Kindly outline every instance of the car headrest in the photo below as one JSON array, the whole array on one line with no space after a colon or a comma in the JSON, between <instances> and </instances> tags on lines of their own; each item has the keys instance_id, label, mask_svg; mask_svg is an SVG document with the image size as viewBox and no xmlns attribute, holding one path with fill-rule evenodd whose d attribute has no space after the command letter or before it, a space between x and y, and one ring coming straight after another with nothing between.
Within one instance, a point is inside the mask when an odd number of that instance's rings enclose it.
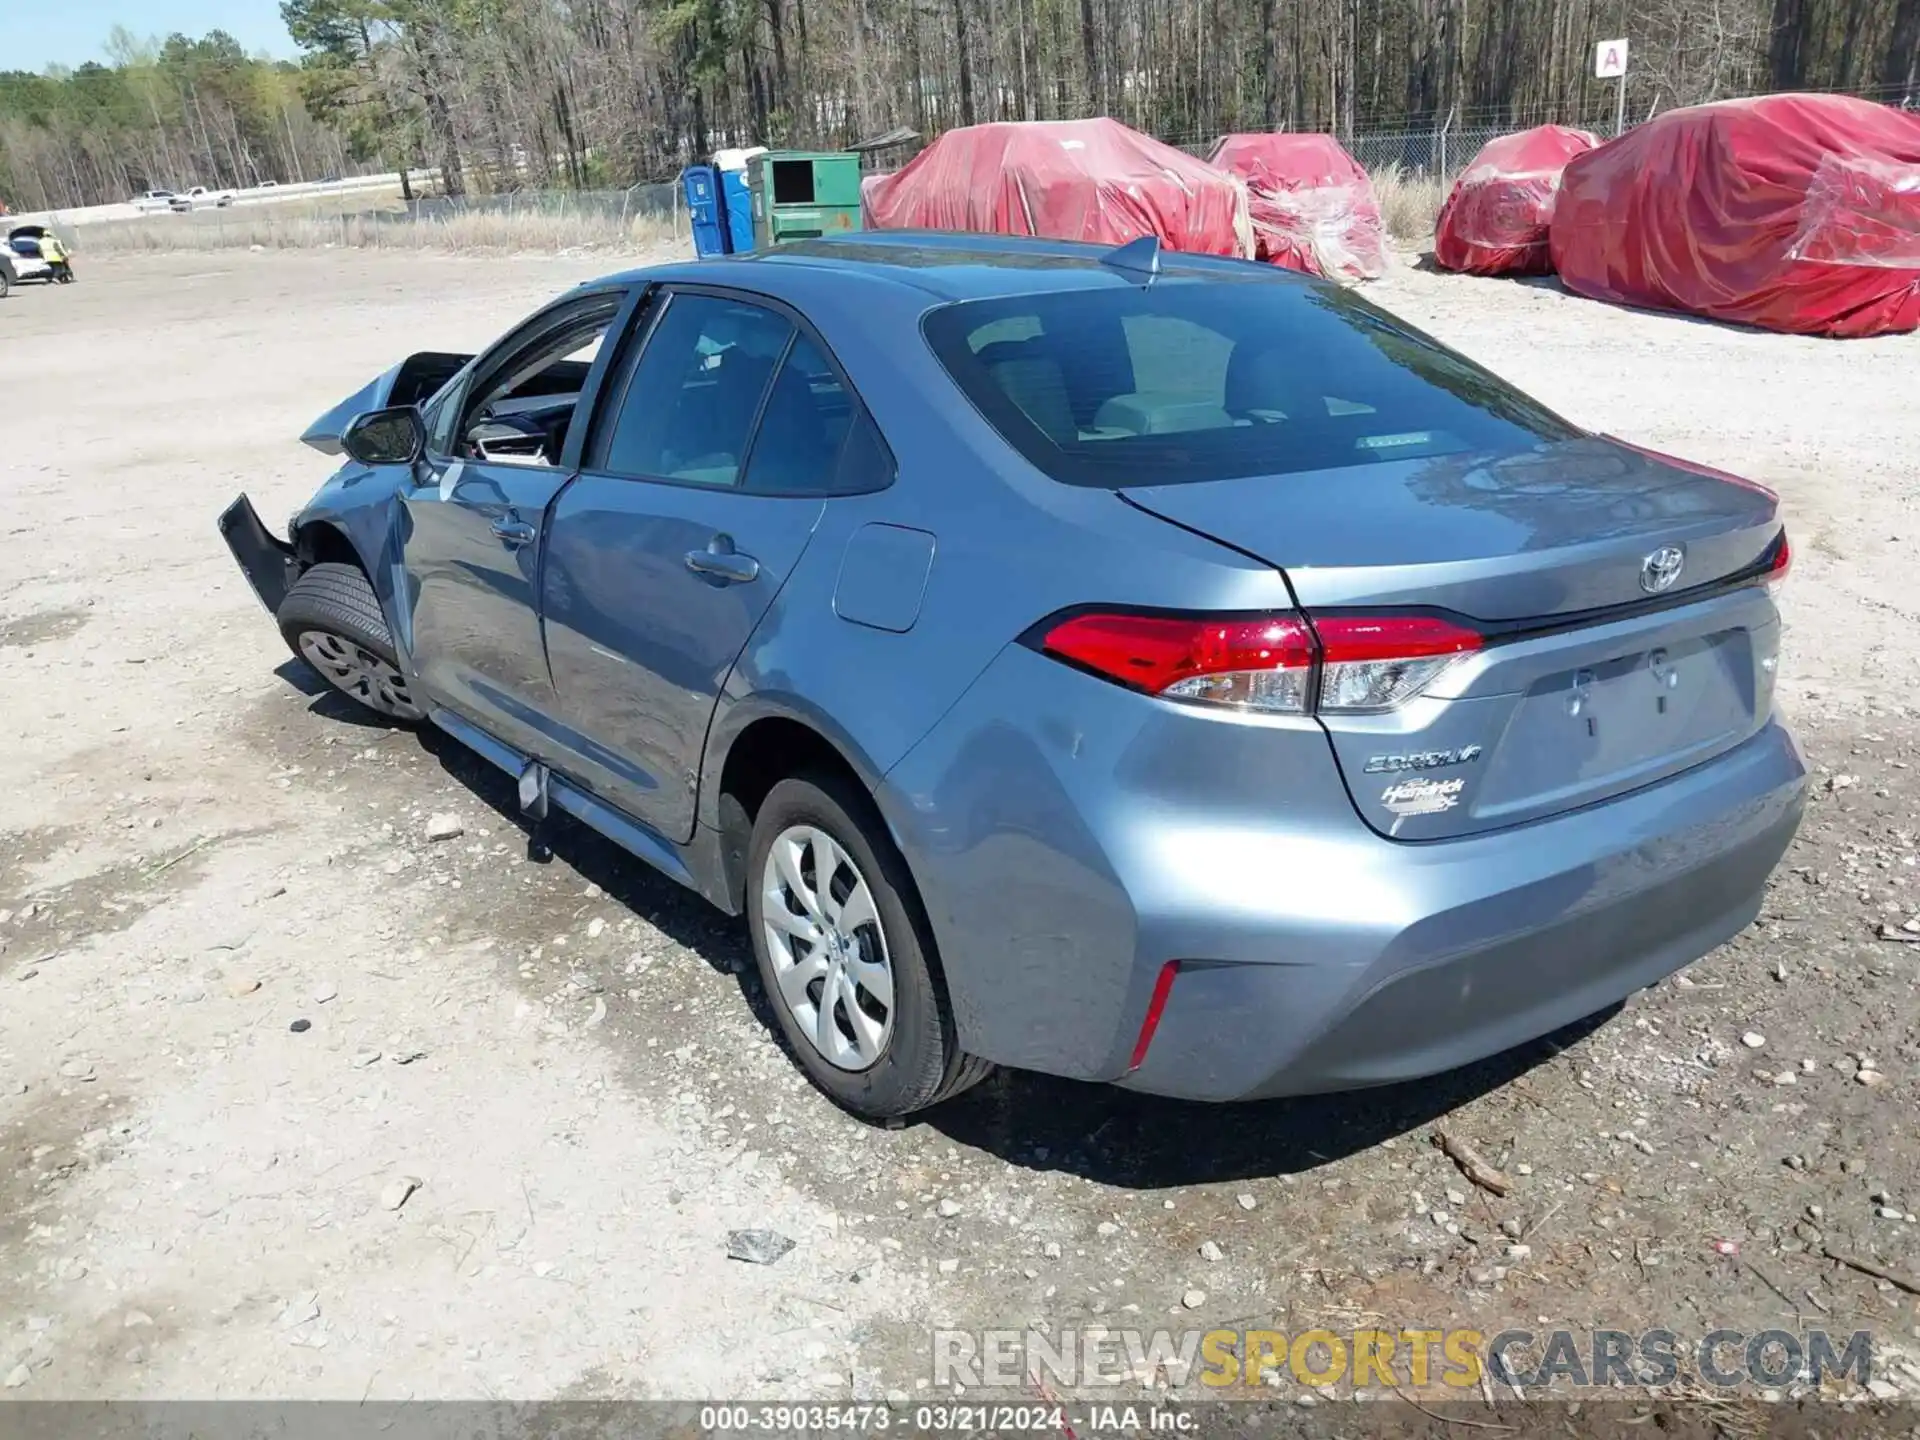
<instances>
[{"instance_id":1,"label":"car headrest","mask_svg":"<svg viewBox=\"0 0 1920 1440\"><path fill-rule=\"evenodd\" d=\"M1251 349L1236 345L1229 360L1224 383L1224 409L1238 415L1257 408L1287 413L1306 413L1313 409L1314 393L1299 356L1284 348Z\"/></svg>"},{"instance_id":2,"label":"car headrest","mask_svg":"<svg viewBox=\"0 0 1920 1440\"><path fill-rule=\"evenodd\" d=\"M769 312L740 307L722 312L709 324L708 337L718 349L735 351L738 355L771 361L779 357L791 327Z\"/></svg>"},{"instance_id":3,"label":"car headrest","mask_svg":"<svg viewBox=\"0 0 1920 1440\"><path fill-rule=\"evenodd\" d=\"M1001 389L1038 429L1050 439L1061 443L1077 438L1078 432L1061 366L1049 357L1042 355L1029 358L1006 359L988 368Z\"/></svg>"}]
</instances>

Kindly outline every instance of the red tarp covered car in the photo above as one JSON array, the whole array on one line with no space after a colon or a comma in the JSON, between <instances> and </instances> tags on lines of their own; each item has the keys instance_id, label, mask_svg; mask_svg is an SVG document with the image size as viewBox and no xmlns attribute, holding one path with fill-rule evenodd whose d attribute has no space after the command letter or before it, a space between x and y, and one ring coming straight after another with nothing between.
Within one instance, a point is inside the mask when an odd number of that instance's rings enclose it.
<instances>
[{"instance_id":1,"label":"red tarp covered car","mask_svg":"<svg viewBox=\"0 0 1920 1440\"><path fill-rule=\"evenodd\" d=\"M1244 133L1222 136L1210 157L1212 164L1246 182L1257 258L1314 275L1350 280L1378 278L1387 268L1380 212L1368 174L1330 134Z\"/></svg>"},{"instance_id":2,"label":"red tarp covered car","mask_svg":"<svg viewBox=\"0 0 1920 1440\"><path fill-rule=\"evenodd\" d=\"M1253 253L1245 190L1239 182L1204 162L1107 118L1072 121L990 123L945 132L897 173L863 185L863 207L869 226L1015 234L1117 245L1152 234L1174 250L1246 257Z\"/></svg>"},{"instance_id":3,"label":"red tarp covered car","mask_svg":"<svg viewBox=\"0 0 1920 1440\"><path fill-rule=\"evenodd\" d=\"M1599 143L1591 132L1546 124L1487 142L1454 184L1437 220L1434 249L1435 262L1447 270L1486 275L1534 275L1551 273L1549 229L1564 168L1570 159L1593 149Z\"/></svg>"},{"instance_id":4,"label":"red tarp covered car","mask_svg":"<svg viewBox=\"0 0 1920 1440\"><path fill-rule=\"evenodd\" d=\"M1672 309L1791 333L1854 336L1910 331L1920 325L1920 116L1841 95L1776 95L1708 104L1670 112L1567 164L1551 231L1552 258L1566 286L1583 295L1633 305Z\"/></svg>"}]
</instances>

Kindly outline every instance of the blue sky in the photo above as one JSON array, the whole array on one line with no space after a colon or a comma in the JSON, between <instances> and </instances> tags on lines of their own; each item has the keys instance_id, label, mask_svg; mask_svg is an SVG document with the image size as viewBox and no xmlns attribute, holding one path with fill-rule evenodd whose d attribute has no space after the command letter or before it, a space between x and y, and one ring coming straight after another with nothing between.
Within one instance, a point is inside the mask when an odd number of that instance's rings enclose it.
<instances>
[{"instance_id":1,"label":"blue sky","mask_svg":"<svg viewBox=\"0 0 1920 1440\"><path fill-rule=\"evenodd\" d=\"M114 25L124 25L137 36L162 35L178 31L197 37L215 28L230 32L250 54L263 50L278 58L289 58L297 52L280 19L278 0L7 0L0 24L0 70L41 71L50 63L74 66L90 60L105 62L104 44Z\"/></svg>"}]
</instances>

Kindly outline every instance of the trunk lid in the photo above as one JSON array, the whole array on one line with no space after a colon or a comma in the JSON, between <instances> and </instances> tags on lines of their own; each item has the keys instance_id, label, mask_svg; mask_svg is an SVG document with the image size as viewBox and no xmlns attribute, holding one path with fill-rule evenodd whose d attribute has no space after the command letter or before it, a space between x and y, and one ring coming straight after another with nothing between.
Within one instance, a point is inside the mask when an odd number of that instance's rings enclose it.
<instances>
[{"instance_id":1,"label":"trunk lid","mask_svg":"<svg viewBox=\"0 0 1920 1440\"><path fill-rule=\"evenodd\" d=\"M1120 493L1144 510L1277 566L1307 613L1434 608L1476 623L1488 642L1456 662L1414 699L1386 714L1320 714L1356 808L1372 827L1397 839L1436 839L1516 824L1601 801L1712 758L1759 731L1771 712L1779 620L1765 587L1723 585L1764 562L1780 533L1775 496L1759 487L1601 437L1582 437L1496 458L1455 455L1291 475L1126 489Z\"/></svg>"}]
</instances>

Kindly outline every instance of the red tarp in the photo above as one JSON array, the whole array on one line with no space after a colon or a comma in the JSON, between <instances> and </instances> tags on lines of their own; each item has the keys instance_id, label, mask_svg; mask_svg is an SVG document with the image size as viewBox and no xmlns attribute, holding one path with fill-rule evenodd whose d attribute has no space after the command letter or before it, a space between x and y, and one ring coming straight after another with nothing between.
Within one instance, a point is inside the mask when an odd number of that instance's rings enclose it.
<instances>
[{"instance_id":1,"label":"red tarp","mask_svg":"<svg viewBox=\"0 0 1920 1440\"><path fill-rule=\"evenodd\" d=\"M1857 336L1906 331L1920 327L1920 116L1840 95L1779 95L1714 103L1669 112L1567 165L1550 236L1553 260L1567 287L1587 296L1633 305L1666 308L1793 333Z\"/></svg>"},{"instance_id":2,"label":"red tarp","mask_svg":"<svg viewBox=\"0 0 1920 1440\"><path fill-rule=\"evenodd\" d=\"M1454 185L1438 217L1434 249L1435 262L1448 270L1487 275L1552 273L1548 234L1563 170L1569 160L1594 148L1599 141L1589 132L1547 124L1495 139L1484 145Z\"/></svg>"},{"instance_id":3,"label":"red tarp","mask_svg":"<svg viewBox=\"0 0 1920 1440\"><path fill-rule=\"evenodd\" d=\"M1243 185L1202 161L1106 118L1071 121L993 123L947 131L895 174L863 185L863 209L874 228L919 228L1028 235L1118 245L1153 233L1171 249L1243 257L1253 253Z\"/></svg>"},{"instance_id":4,"label":"red tarp","mask_svg":"<svg viewBox=\"0 0 1920 1440\"><path fill-rule=\"evenodd\" d=\"M1210 157L1213 165L1246 181L1257 258L1315 275L1344 280L1376 279L1386 271L1386 260L1379 207L1367 172L1328 134L1242 133L1223 136Z\"/></svg>"}]
</instances>

